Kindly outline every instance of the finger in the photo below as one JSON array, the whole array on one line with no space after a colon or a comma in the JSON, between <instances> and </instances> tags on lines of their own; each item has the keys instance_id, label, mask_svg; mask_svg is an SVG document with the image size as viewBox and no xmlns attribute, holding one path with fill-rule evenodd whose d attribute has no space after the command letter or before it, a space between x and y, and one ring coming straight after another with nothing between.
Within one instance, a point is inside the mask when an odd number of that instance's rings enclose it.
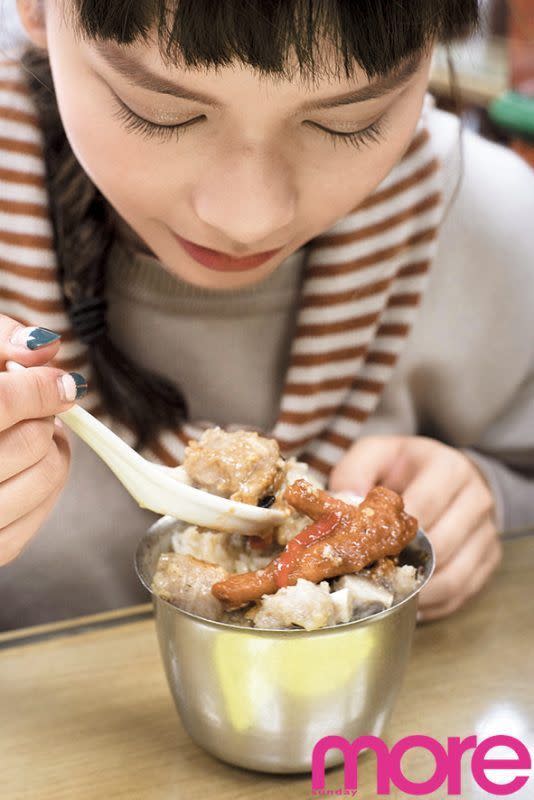
<instances>
[{"instance_id":1,"label":"finger","mask_svg":"<svg viewBox=\"0 0 534 800\"><path fill-rule=\"evenodd\" d=\"M482 587L484 583L500 563L502 559L502 542L499 535L492 536L491 543L484 548L484 556L479 561L467 580L463 585L466 589L462 592L453 592L449 597L424 606L425 611L435 609L445 606L449 607L454 605L458 597L462 597L462 602L477 593Z\"/></svg>"},{"instance_id":2,"label":"finger","mask_svg":"<svg viewBox=\"0 0 534 800\"><path fill-rule=\"evenodd\" d=\"M49 494L54 493L66 480L68 468L68 458L65 452L66 445L64 437L58 440L54 439L44 458L26 470L12 477L0 484L0 530L11 524L21 516L21 510L27 513L36 508L45 501Z\"/></svg>"},{"instance_id":3,"label":"finger","mask_svg":"<svg viewBox=\"0 0 534 800\"><path fill-rule=\"evenodd\" d=\"M426 622L436 620L449 615L460 609L469 599L479 593L501 562L502 558L502 546L499 540L496 540L487 557L473 575L472 580L465 595L459 595L441 603L422 608L418 613L418 621Z\"/></svg>"},{"instance_id":4,"label":"finger","mask_svg":"<svg viewBox=\"0 0 534 800\"><path fill-rule=\"evenodd\" d=\"M422 607L448 603L450 599L459 595L463 596L475 570L479 568L479 563L484 561L490 548L494 533L493 527L488 519L480 528L469 532L464 544L457 553L443 568L439 566L428 584L421 592L420 601Z\"/></svg>"},{"instance_id":5,"label":"finger","mask_svg":"<svg viewBox=\"0 0 534 800\"><path fill-rule=\"evenodd\" d=\"M39 529L52 510L62 490L61 485L51 494L40 505L0 531L0 567L4 566L14 560L25 548Z\"/></svg>"},{"instance_id":6,"label":"finger","mask_svg":"<svg viewBox=\"0 0 534 800\"><path fill-rule=\"evenodd\" d=\"M404 504L407 511L418 519L420 526L428 532L436 522L454 502L465 484L473 475L468 461L451 449L444 447L433 451L429 458L406 487L403 493Z\"/></svg>"},{"instance_id":7,"label":"finger","mask_svg":"<svg viewBox=\"0 0 534 800\"><path fill-rule=\"evenodd\" d=\"M371 488L381 482L393 463L398 457L403 445L404 437L374 436L372 437L363 437L354 444L344 458L334 468L329 479L329 486L332 491L338 491L349 490L365 496Z\"/></svg>"},{"instance_id":8,"label":"finger","mask_svg":"<svg viewBox=\"0 0 534 800\"><path fill-rule=\"evenodd\" d=\"M60 335L43 327L27 327L4 315L0 315L0 369L4 369L5 361L10 360L18 361L26 366L32 366L45 363L56 355L60 346Z\"/></svg>"},{"instance_id":9,"label":"finger","mask_svg":"<svg viewBox=\"0 0 534 800\"><path fill-rule=\"evenodd\" d=\"M25 420L0 433L0 483L28 468L42 459L51 445L55 429L55 421L53 416L37 420Z\"/></svg>"},{"instance_id":10,"label":"finger","mask_svg":"<svg viewBox=\"0 0 534 800\"><path fill-rule=\"evenodd\" d=\"M443 568L437 570L427 585L421 592L420 598L421 606L426 607L447 602L458 595L465 596L472 579L474 573L489 556L497 535L493 523L487 519L478 529L470 533L468 538L454 557Z\"/></svg>"},{"instance_id":11,"label":"finger","mask_svg":"<svg viewBox=\"0 0 534 800\"><path fill-rule=\"evenodd\" d=\"M427 531L436 552L437 559L441 569L455 556L469 532L476 530L487 520L492 521L494 502L491 492L477 479L473 479L462 487L451 504Z\"/></svg>"},{"instance_id":12,"label":"finger","mask_svg":"<svg viewBox=\"0 0 534 800\"><path fill-rule=\"evenodd\" d=\"M50 416L64 411L77 399L83 396L87 390L87 383L84 377L78 373L67 373L52 367L39 366L20 371L0 374L0 431L10 427L25 419L35 419Z\"/></svg>"}]
</instances>

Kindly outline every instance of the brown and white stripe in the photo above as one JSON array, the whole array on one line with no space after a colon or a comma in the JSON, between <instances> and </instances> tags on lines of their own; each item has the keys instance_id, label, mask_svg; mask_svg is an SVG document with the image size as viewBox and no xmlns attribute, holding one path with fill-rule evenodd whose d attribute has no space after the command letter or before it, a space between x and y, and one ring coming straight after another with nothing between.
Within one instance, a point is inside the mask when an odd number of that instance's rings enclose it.
<instances>
[{"instance_id":1,"label":"brown and white stripe","mask_svg":"<svg viewBox=\"0 0 534 800\"><path fill-rule=\"evenodd\" d=\"M435 251L437 231L442 215L442 172L422 115L412 142L405 155L366 201L309 244L294 338L277 423L270 433L278 439L285 455L297 455L308 461L314 470L326 474L358 436L363 423L376 407L383 389L389 381L417 313ZM81 370L92 382L86 347L74 337L64 306L58 276L45 186L41 134L21 68L16 62L0 62L0 311L28 325L42 325L62 333L63 343L56 364L63 368ZM204 427L193 422L184 424L179 431L164 431L143 454L152 459L170 465L180 463L188 439L198 437ZM82 401L86 408L99 415L129 441L133 441L131 433L105 415L95 386Z\"/></svg>"}]
</instances>

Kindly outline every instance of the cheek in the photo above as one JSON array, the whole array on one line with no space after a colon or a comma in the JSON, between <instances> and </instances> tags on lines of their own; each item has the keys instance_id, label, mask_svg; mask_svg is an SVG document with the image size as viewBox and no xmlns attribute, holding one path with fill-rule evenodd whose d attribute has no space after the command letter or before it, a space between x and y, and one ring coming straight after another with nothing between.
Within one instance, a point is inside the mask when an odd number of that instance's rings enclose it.
<instances>
[{"instance_id":1,"label":"cheek","mask_svg":"<svg viewBox=\"0 0 534 800\"><path fill-rule=\"evenodd\" d=\"M92 107L88 102L81 104L77 95L70 95L68 91L62 94L60 102L64 126L75 155L94 183L113 205L117 206L117 202L138 202L144 199L144 204L153 204L161 194L161 178L165 173L155 165L134 136L121 129L120 125L112 119L110 114L101 110L108 108L103 99L98 99L94 90L92 95L88 93L93 101Z\"/></svg>"},{"instance_id":2,"label":"cheek","mask_svg":"<svg viewBox=\"0 0 534 800\"><path fill-rule=\"evenodd\" d=\"M401 159L412 140L420 114L424 95L424 87L421 91L413 92L390 118L384 126L384 134L380 142L357 149L341 142L333 152L330 159L317 164L314 173L310 175L307 196L314 199L310 206L311 213L315 218L317 227L331 223L359 206L377 187Z\"/></svg>"},{"instance_id":3,"label":"cheek","mask_svg":"<svg viewBox=\"0 0 534 800\"><path fill-rule=\"evenodd\" d=\"M129 216L142 214L146 216L157 215L169 200L171 181L169 177L170 171L163 166L159 146L145 143L139 136L127 132L113 116L113 106L108 91L91 75L80 69L76 70L72 63L57 56L52 65L56 95L64 127L74 154L95 185L118 211Z\"/></svg>"},{"instance_id":4,"label":"cheek","mask_svg":"<svg viewBox=\"0 0 534 800\"><path fill-rule=\"evenodd\" d=\"M323 231L343 216L355 209L369 196L389 173L402 156L412 139L412 129L407 129L384 141L359 150L341 143L342 150L329 162L323 162L307 180L307 187L301 187L301 196L308 197L306 219L314 221L314 228L318 231Z\"/></svg>"}]
</instances>

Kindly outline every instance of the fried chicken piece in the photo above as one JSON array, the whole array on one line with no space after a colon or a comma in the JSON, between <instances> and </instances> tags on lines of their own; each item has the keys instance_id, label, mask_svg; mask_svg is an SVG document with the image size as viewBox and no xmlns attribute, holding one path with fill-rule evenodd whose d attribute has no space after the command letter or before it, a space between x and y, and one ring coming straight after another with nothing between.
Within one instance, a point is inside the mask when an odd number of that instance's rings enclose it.
<instances>
[{"instance_id":1,"label":"fried chicken piece","mask_svg":"<svg viewBox=\"0 0 534 800\"><path fill-rule=\"evenodd\" d=\"M199 487L215 494L237 501L255 504L266 495L274 495L281 484L284 474L284 462L281 458L278 444L275 440L260 436L255 432L245 431L227 432L219 428L205 430L199 441L191 441L185 451L184 466L187 473Z\"/></svg>"},{"instance_id":2,"label":"fried chicken piece","mask_svg":"<svg viewBox=\"0 0 534 800\"><path fill-rule=\"evenodd\" d=\"M383 487L374 487L359 506L352 506L334 498L300 479L287 488L284 497L295 509L316 521L288 544L284 552L264 569L233 576L212 585L212 593L228 609L238 608L267 594L274 594L281 586L294 585L300 577L316 583L326 579L357 572L381 558L398 554L417 535L417 520L405 512L402 498L394 492Z\"/></svg>"}]
</instances>

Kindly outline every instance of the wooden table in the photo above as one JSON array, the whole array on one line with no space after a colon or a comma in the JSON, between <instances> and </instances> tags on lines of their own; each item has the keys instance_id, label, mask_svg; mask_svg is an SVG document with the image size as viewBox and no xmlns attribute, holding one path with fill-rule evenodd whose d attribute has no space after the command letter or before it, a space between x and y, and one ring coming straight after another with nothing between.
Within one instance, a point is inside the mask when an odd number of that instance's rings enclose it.
<instances>
[{"instance_id":1,"label":"wooden table","mask_svg":"<svg viewBox=\"0 0 534 800\"><path fill-rule=\"evenodd\" d=\"M309 776L281 777L246 772L223 764L208 756L187 737L175 713L160 662L149 605L122 611L0 635L0 795L3 800L127 800L287 800L312 797ZM532 748L534 744L534 591L534 535L519 536L506 540L504 562L490 586L460 612L449 619L418 627L408 672L388 733L388 744L413 733L425 733L445 744L448 736L477 734L480 740L497 733L513 735ZM433 762L425 751L415 749L402 760L406 775L413 780L425 780L433 770ZM359 766L359 799L376 800L374 756L364 755ZM464 800L489 797L471 781L468 764L464 771ZM343 785L341 769L329 772L327 786L333 789ZM533 798L534 776L513 798ZM392 790L393 800L407 797ZM445 790L431 796L444 800Z\"/></svg>"}]
</instances>

